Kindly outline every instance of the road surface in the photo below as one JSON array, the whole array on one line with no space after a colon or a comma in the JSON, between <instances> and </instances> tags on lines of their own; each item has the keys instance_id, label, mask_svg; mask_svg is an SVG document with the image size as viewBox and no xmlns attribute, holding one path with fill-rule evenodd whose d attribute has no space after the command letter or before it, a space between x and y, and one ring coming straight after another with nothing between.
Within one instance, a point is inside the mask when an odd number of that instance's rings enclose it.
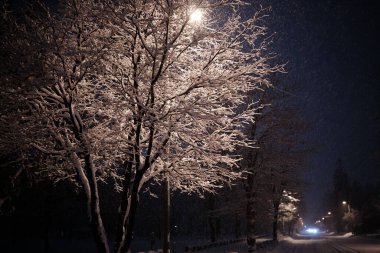
<instances>
[{"instance_id":1,"label":"road surface","mask_svg":"<svg viewBox=\"0 0 380 253\"><path fill-rule=\"evenodd\" d=\"M270 248L257 250L258 253L380 253L380 238L374 238L360 237L354 236L350 237L344 236L297 236L292 238L284 238L277 246ZM202 252L207 253L246 253L247 251L246 245L242 244L231 245L221 248L210 249Z\"/></svg>"}]
</instances>

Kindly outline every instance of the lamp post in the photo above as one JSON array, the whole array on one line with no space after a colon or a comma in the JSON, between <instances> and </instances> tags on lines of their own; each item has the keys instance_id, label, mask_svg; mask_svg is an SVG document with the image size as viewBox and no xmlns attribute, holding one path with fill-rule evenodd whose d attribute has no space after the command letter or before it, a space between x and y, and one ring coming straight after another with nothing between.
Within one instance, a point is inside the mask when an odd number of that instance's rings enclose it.
<instances>
[{"instance_id":1,"label":"lamp post","mask_svg":"<svg viewBox=\"0 0 380 253\"><path fill-rule=\"evenodd\" d=\"M170 187L169 178L167 174L164 180L163 198L164 196L164 236L163 249L163 253L170 253Z\"/></svg>"},{"instance_id":2,"label":"lamp post","mask_svg":"<svg viewBox=\"0 0 380 253\"><path fill-rule=\"evenodd\" d=\"M352 226L351 219L352 219L351 215L351 211L350 204L348 202L344 201L342 201L342 203L344 206L347 205L348 217L348 225L349 231L352 230Z\"/></svg>"},{"instance_id":3,"label":"lamp post","mask_svg":"<svg viewBox=\"0 0 380 253\"><path fill-rule=\"evenodd\" d=\"M323 219L325 223L325 225L326 227L328 232L332 230L333 229L332 224L332 213L333 212L329 211L328 210L327 215L323 216L322 220Z\"/></svg>"},{"instance_id":4,"label":"lamp post","mask_svg":"<svg viewBox=\"0 0 380 253\"><path fill-rule=\"evenodd\" d=\"M342 201L342 202L343 205L347 205L348 210L347 208L349 214L350 212L351 214L351 209L349 203L345 201Z\"/></svg>"},{"instance_id":5,"label":"lamp post","mask_svg":"<svg viewBox=\"0 0 380 253\"><path fill-rule=\"evenodd\" d=\"M164 234L163 249L163 253L170 253L171 251L170 219L170 208L171 204L170 197L170 186L169 177L166 173L163 185L163 189L164 219ZM199 24L202 20L203 14L199 9L196 9L191 13L190 18L190 22L193 23ZM177 226L174 227L177 228Z\"/></svg>"}]
</instances>

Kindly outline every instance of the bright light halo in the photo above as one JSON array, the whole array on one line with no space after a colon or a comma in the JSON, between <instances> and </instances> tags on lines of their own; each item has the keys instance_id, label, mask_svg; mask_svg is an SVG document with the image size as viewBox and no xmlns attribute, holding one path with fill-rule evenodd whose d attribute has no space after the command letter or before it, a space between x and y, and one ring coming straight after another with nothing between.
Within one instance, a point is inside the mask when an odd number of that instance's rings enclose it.
<instances>
[{"instance_id":1,"label":"bright light halo","mask_svg":"<svg viewBox=\"0 0 380 253\"><path fill-rule=\"evenodd\" d=\"M201 22L203 14L201 10L197 9L193 11L190 16L190 22L193 23L197 23Z\"/></svg>"}]
</instances>

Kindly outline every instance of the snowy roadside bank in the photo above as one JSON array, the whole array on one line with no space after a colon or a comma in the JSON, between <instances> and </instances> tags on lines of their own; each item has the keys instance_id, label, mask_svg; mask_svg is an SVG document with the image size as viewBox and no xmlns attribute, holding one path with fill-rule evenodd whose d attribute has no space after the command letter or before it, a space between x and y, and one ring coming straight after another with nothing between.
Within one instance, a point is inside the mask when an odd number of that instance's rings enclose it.
<instances>
[{"instance_id":1,"label":"snowy roadside bank","mask_svg":"<svg viewBox=\"0 0 380 253\"><path fill-rule=\"evenodd\" d=\"M172 248L171 253L185 253L189 252L214 253L227 250L234 250L239 249L239 252L247 248L246 242L246 238L241 238L239 239L227 239L216 242L194 241L188 240L180 241L176 241L172 243ZM262 237L257 237L257 245L258 249L266 248L271 247L274 245L272 240L268 237L260 236ZM138 251L137 253L162 253L162 249L157 249L155 250Z\"/></svg>"}]
</instances>

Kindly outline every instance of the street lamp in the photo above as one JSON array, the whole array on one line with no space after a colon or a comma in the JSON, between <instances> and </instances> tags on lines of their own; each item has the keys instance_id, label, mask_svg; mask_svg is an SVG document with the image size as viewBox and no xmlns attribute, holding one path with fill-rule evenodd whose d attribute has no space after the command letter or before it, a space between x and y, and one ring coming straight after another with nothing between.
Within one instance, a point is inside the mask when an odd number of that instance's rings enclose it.
<instances>
[{"instance_id":1,"label":"street lamp","mask_svg":"<svg viewBox=\"0 0 380 253\"><path fill-rule=\"evenodd\" d=\"M352 230L352 222L351 211L350 204L348 202L344 201L342 201L343 206L344 205L347 205L348 217L349 221L348 219L348 225L350 230Z\"/></svg>"},{"instance_id":2,"label":"street lamp","mask_svg":"<svg viewBox=\"0 0 380 253\"><path fill-rule=\"evenodd\" d=\"M197 9L193 11L190 16L190 22L193 23L200 23L202 21L203 13L201 10Z\"/></svg>"},{"instance_id":3,"label":"street lamp","mask_svg":"<svg viewBox=\"0 0 380 253\"><path fill-rule=\"evenodd\" d=\"M324 221L326 229L326 231L328 231L332 229L332 212L330 211L328 211L326 216L322 216L324 217L322 218Z\"/></svg>"},{"instance_id":4,"label":"street lamp","mask_svg":"<svg viewBox=\"0 0 380 253\"><path fill-rule=\"evenodd\" d=\"M344 205L347 205L348 211L349 214L351 211L349 203L345 202L347 201L342 201L343 206Z\"/></svg>"}]
</instances>

